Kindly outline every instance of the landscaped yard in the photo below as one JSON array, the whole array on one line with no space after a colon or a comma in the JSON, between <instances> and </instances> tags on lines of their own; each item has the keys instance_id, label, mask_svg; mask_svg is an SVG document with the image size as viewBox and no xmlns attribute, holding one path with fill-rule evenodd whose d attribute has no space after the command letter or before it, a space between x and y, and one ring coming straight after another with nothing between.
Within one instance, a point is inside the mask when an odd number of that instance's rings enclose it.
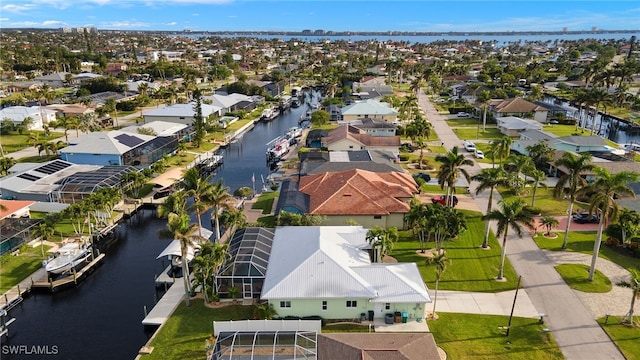
<instances>
[{"instance_id":1,"label":"landscaped yard","mask_svg":"<svg viewBox=\"0 0 640 360\"><path fill-rule=\"evenodd\" d=\"M596 236L596 232L592 231L588 232L580 232L570 231L568 241L567 250L571 251L575 251L587 254L592 254L594 243ZM635 258L629 255L625 255L623 252L602 243L599 255L599 257L607 259L619 265L628 269L635 268L640 270L640 258ZM556 239L548 239L539 234L534 239L538 246L542 249L554 251L560 251L563 239L563 235L561 232Z\"/></svg>"},{"instance_id":2,"label":"landscaped yard","mask_svg":"<svg viewBox=\"0 0 640 360\"><path fill-rule=\"evenodd\" d=\"M597 269L596 271L593 282L588 281L587 279L589 272L589 266L581 264L560 264L562 265L555 266L555 268L568 285L573 289L584 292L599 293L605 293L611 291L612 285L609 279Z\"/></svg>"},{"instance_id":3,"label":"landscaped yard","mask_svg":"<svg viewBox=\"0 0 640 360\"><path fill-rule=\"evenodd\" d=\"M482 292L495 292L515 289L517 282L517 277L508 259L505 262L504 276L508 278L506 282L499 282L493 279L498 275L501 249L492 233L489 242L491 249L485 250L480 248L484 232L484 223L479 212L460 210L467 216L468 230L457 239L445 243L447 257L451 259L451 263L443 274L438 287L443 290L477 291ZM417 264L422 277L430 289L435 286L435 265L426 265L426 258L417 253L421 247L417 238L414 239L411 231L400 231L401 238L395 245L390 255L400 262L413 262ZM426 243L425 249L434 249L434 242Z\"/></svg>"},{"instance_id":4,"label":"landscaped yard","mask_svg":"<svg viewBox=\"0 0 640 360\"><path fill-rule=\"evenodd\" d=\"M54 226L55 230L55 234L53 238L48 241L62 241L62 236L76 236L72 225L70 219L59 219ZM44 219L47 213L41 212L31 211L30 214L31 218L36 219ZM88 236L89 231L89 227L85 225L85 231Z\"/></svg>"},{"instance_id":5,"label":"landscaped yard","mask_svg":"<svg viewBox=\"0 0 640 360\"><path fill-rule=\"evenodd\" d=\"M252 207L252 209L261 209L263 214L270 214L273 207L273 203L280 193L274 191L270 192L262 193Z\"/></svg>"},{"instance_id":6,"label":"landscaped yard","mask_svg":"<svg viewBox=\"0 0 640 360\"><path fill-rule=\"evenodd\" d=\"M214 309L206 307L202 299L193 299L189 308L182 302L173 314L159 331L151 344L154 348L151 354L142 356L141 360L152 360L156 359L167 360L205 359L206 355L205 346L206 342L212 335L213 321L253 319L254 306L233 305Z\"/></svg>"},{"instance_id":7,"label":"landscaped yard","mask_svg":"<svg viewBox=\"0 0 640 360\"><path fill-rule=\"evenodd\" d=\"M476 128L470 127L472 128L462 128L452 129L455 134L462 140L474 140L478 139L485 140L492 140L501 138L504 135L496 128L488 128L483 132L481 128L479 132Z\"/></svg>"},{"instance_id":8,"label":"landscaped yard","mask_svg":"<svg viewBox=\"0 0 640 360\"><path fill-rule=\"evenodd\" d=\"M472 127L477 128L479 123L481 123L481 119L467 118L450 118L452 119L447 119L445 120L448 125L453 128L458 127Z\"/></svg>"},{"instance_id":9,"label":"landscaped yard","mask_svg":"<svg viewBox=\"0 0 640 360\"><path fill-rule=\"evenodd\" d=\"M566 216L569 204L569 200L558 199L553 196L553 187L542 188L540 187L536 190L535 207L541 209L542 215L551 216L560 216L564 215ZM525 188L525 193L519 196L515 196L512 191L503 188L499 188L502 198L508 202L510 202L518 198L525 200L530 206L532 198L532 188ZM577 211L588 206L576 203L574 206L574 211Z\"/></svg>"},{"instance_id":10,"label":"landscaped yard","mask_svg":"<svg viewBox=\"0 0 640 360\"><path fill-rule=\"evenodd\" d=\"M575 125L551 124L553 125L545 125L542 130L561 137L564 136L578 135L581 136L590 136L591 134L590 130L585 130L579 129L576 131ZM607 139L603 138L607 145L617 148L617 144Z\"/></svg>"},{"instance_id":11,"label":"landscaped yard","mask_svg":"<svg viewBox=\"0 0 640 360\"><path fill-rule=\"evenodd\" d=\"M17 133L17 132L5 135L0 135L0 143L2 144L3 152L6 154L24 149L30 147L34 147L29 142L30 134L35 133L39 134L40 138L47 141L62 137L65 135L59 132L50 132L49 136L45 137L44 135L44 131L40 130L36 131L32 130L30 131L26 131L22 134ZM43 150L43 157L45 153Z\"/></svg>"},{"instance_id":12,"label":"landscaped yard","mask_svg":"<svg viewBox=\"0 0 640 360\"><path fill-rule=\"evenodd\" d=\"M447 359L526 359L530 360L563 359L563 356L553 338L552 334L543 330L544 326L535 319L513 317L509 337L505 337L505 329L510 319L506 316L479 315L469 314L447 313L439 312L437 320L428 320L428 325L436 341L437 345L445 350L447 354Z\"/></svg>"},{"instance_id":13,"label":"landscaped yard","mask_svg":"<svg viewBox=\"0 0 640 360\"><path fill-rule=\"evenodd\" d=\"M640 328L631 326L626 324L620 324L620 317L609 317L609 319L604 318L598 319L598 322L622 352L627 360L640 360ZM635 316L634 319L636 322L640 322L640 316Z\"/></svg>"},{"instance_id":14,"label":"landscaped yard","mask_svg":"<svg viewBox=\"0 0 640 360\"><path fill-rule=\"evenodd\" d=\"M20 249L19 255L6 254L0 257L0 293L4 293L19 283L37 270L42 267L42 261L49 255L47 252L50 247L45 245L43 248L39 246L33 247L24 244ZM43 250L45 255L42 256Z\"/></svg>"}]
</instances>

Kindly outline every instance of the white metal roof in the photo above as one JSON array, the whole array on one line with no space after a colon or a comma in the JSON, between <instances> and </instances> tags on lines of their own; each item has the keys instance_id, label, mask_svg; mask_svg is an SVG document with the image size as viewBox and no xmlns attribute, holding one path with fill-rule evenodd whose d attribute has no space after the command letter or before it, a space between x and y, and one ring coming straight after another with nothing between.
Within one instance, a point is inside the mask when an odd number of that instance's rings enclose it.
<instances>
[{"instance_id":1,"label":"white metal roof","mask_svg":"<svg viewBox=\"0 0 640 360\"><path fill-rule=\"evenodd\" d=\"M151 129L155 132L157 136L171 136L188 127L186 124L177 123L173 122L159 121L153 121L146 123L133 125L126 127L120 130L129 133L139 134L138 130L142 128Z\"/></svg>"},{"instance_id":2,"label":"white metal roof","mask_svg":"<svg viewBox=\"0 0 640 360\"><path fill-rule=\"evenodd\" d=\"M103 154L116 154L121 155L132 149L156 138L155 136L139 134L132 135L130 132L126 132L119 130L114 130L107 132L92 132L81 136L75 139L70 139L70 145L60 150L60 153ZM123 134L130 138L132 137L137 139L129 145L117 138Z\"/></svg>"},{"instance_id":3,"label":"white metal roof","mask_svg":"<svg viewBox=\"0 0 640 360\"><path fill-rule=\"evenodd\" d=\"M143 113L144 116L180 117L193 117L195 114L194 105L192 102L187 104L177 104L170 106L159 108L153 109ZM205 118L214 113L218 113L222 108L218 106L211 105L202 103L201 106L202 112L202 116Z\"/></svg>"},{"instance_id":4,"label":"white metal roof","mask_svg":"<svg viewBox=\"0 0 640 360\"><path fill-rule=\"evenodd\" d=\"M369 99L364 101L356 102L353 104L346 106L341 109L341 113L344 115L388 115L397 114L398 112L394 109L388 106L388 104L373 100Z\"/></svg>"},{"instance_id":5,"label":"white metal roof","mask_svg":"<svg viewBox=\"0 0 640 360\"><path fill-rule=\"evenodd\" d=\"M367 229L357 226L292 226L276 228L273 244L261 297L267 299L326 298L367 298L375 302L431 302L429 296L415 264L371 264L367 250L370 246L366 240Z\"/></svg>"}]
</instances>

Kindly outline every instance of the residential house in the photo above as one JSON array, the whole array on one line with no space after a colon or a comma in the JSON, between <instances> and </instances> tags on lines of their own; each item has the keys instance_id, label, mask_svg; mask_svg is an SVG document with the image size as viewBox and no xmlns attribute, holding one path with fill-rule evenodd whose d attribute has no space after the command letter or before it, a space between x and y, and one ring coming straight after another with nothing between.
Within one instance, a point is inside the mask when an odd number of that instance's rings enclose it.
<instances>
[{"instance_id":1,"label":"residential house","mask_svg":"<svg viewBox=\"0 0 640 360\"><path fill-rule=\"evenodd\" d=\"M531 129L536 130L542 130L542 124L536 121L532 120L523 119L518 117L512 116L496 118L497 127L503 135L511 137L519 136L519 134L523 131Z\"/></svg>"},{"instance_id":2,"label":"residential house","mask_svg":"<svg viewBox=\"0 0 640 360\"><path fill-rule=\"evenodd\" d=\"M0 256L18 249L23 244L31 240L31 234L36 226L42 221L30 218L30 208L34 203L34 201L6 200L0 200L0 204L3 208L0 211L0 227L3 231L0 231Z\"/></svg>"},{"instance_id":3,"label":"residential house","mask_svg":"<svg viewBox=\"0 0 640 360\"><path fill-rule=\"evenodd\" d=\"M378 99L384 97L385 95L389 95L393 94L393 90L391 86L385 84L385 80L382 78L369 76L364 78L359 82L354 82L352 85L352 91L354 95L362 99Z\"/></svg>"},{"instance_id":4,"label":"residential house","mask_svg":"<svg viewBox=\"0 0 640 360\"><path fill-rule=\"evenodd\" d=\"M17 81L19 82L14 82L6 86L6 91L9 93L15 93L25 91L37 90L38 89L42 86L42 83L38 82L30 81Z\"/></svg>"},{"instance_id":5,"label":"residential house","mask_svg":"<svg viewBox=\"0 0 640 360\"><path fill-rule=\"evenodd\" d=\"M44 125L56 120L56 112L39 106L11 106L0 110L0 121L9 120L16 125L20 125L25 119L29 118L33 121L27 130L42 129Z\"/></svg>"},{"instance_id":6,"label":"residential house","mask_svg":"<svg viewBox=\"0 0 640 360\"><path fill-rule=\"evenodd\" d=\"M117 76L121 73L126 71L127 69L127 65L123 63L119 62L110 62L112 63L107 63L104 71L105 73L113 76Z\"/></svg>"},{"instance_id":7,"label":"residential house","mask_svg":"<svg viewBox=\"0 0 640 360\"><path fill-rule=\"evenodd\" d=\"M405 360L441 360L433 335L429 333L376 333L329 333L319 334L317 338L317 360L364 360L384 359Z\"/></svg>"},{"instance_id":8,"label":"residential house","mask_svg":"<svg viewBox=\"0 0 640 360\"><path fill-rule=\"evenodd\" d=\"M517 97L504 100L502 99L492 99L489 103L489 109L497 119L499 117L514 116L524 118L532 118L537 121L544 123L547 122L548 109L539 105L530 102L522 98Z\"/></svg>"},{"instance_id":9,"label":"residential house","mask_svg":"<svg viewBox=\"0 0 640 360\"><path fill-rule=\"evenodd\" d=\"M76 164L105 165L127 165L139 167L149 166L161 158L165 154L173 153L177 148L179 141L175 136L153 136L119 130L105 132L94 132L69 140L69 146L59 150L62 159Z\"/></svg>"},{"instance_id":10,"label":"residential house","mask_svg":"<svg viewBox=\"0 0 640 360\"><path fill-rule=\"evenodd\" d=\"M383 103L378 101L369 99L370 100L361 101L345 106L341 108L341 116L343 121L351 121L363 118L369 118L392 123L397 120L398 111L390 107L387 103Z\"/></svg>"},{"instance_id":11,"label":"residential house","mask_svg":"<svg viewBox=\"0 0 640 360\"><path fill-rule=\"evenodd\" d=\"M67 84L66 75L71 73L63 72L55 72L50 74L42 76L36 77L35 76L34 80L41 83L46 84L55 89L63 87Z\"/></svg>"},{"instance_id":12,"label":"residential house","mask_svg":"<svg viewBox=\"0 0 640 360\"><path fill-rule=\"evenodd\" d=\"M400 144L400 137L396 135L390 136L373 136L365 131L350 125L341 126L328 132L328 136L322 139L322 144L327 147L330 151L347 150L379 150L398 151Z\"/></svg>"},{"instance_id":13,"label":"residential house","mask_svg":"<svg viewBox=\"0 0 640 360\"><path fill-rule=\"evenodd\" d=\"M376 121L372 119L368 118L346 122L338 121L338 125L350 125L355 128L359 129L370 135L375 137L384 136L396 136L397 126L388 122Z\"/></svg>"},{"instance_id":14,"label":"residential house","mask_svg":"<svg viewBox=\"0 0 640 360\"><path fill-rule=\"evenodd\" d=\"M578 153L596 151L610 152L615 149L608 146L604 140L598 136L565 136L561 137L539 130L528 129L520 132L520 139L513 141L510 149L528 157L528 152L526 148L539 142L544 141L548 142L549 146L558 151L573 151Z\"/></svg>"},{"instance_id":15,"label":"residential house","mask_svg":"<svg viewBox=\"0 0 640 360\"><path fill-rule=\"evenodd\" d=\"M371 263L371 245L366 241L367 229L360 226L290 226L276 228L261 297L272 305L280 317L293 316L299 317L310 316L320 316L325 319L360 319L362 314L367 314L371 320L384 318L388 312L406 312L411 321L424 321L426 303L432 302L415 263Z\"/></svg>"},{"instance_id":16,"label":"residential house","mask_svg":"<svg viewBox=\"0 0 640 360\"><path fill-rule=\"evenodd\" d=\"M301 176L298 185L298 191L308 196L308 208L301 209L303 213L322 216L326 218L324 225L342 225L350 221L354 221L366 227L389 227L394 226L400 229L405 228L404 216L410 209L409 200L419 191L416 182L408 173L398 171L380 172L374 172L353 168L349 170L320 173L305 176Z\"/></svg>"},{"instance_id":17,"label":"residential house","mask_svg":"<svg viewBox=\"0 0 640 360\"><path fill-rule=\"evenodd\" d=\"M195 122L194 116L195 116L194 103L189 103L187 104L177 104L161 108L152 109L143 113L144 122L146 123L154 121L162 121L178 123L193 126ZM202 115L205 121L211 116L222 116L222 108L218 106L206 104L201 104Z\"/></svg>"},{"instance_id":18,"label":"residential house","mask_svg":"<svg viewBox=\"0 0 640 360\"><path fill-rule=\"evenodd\" d=\"M50 105L43 106L44 109L51 110L55 112L55 114L61 117L82 117L84 116L93 117L95 113L95 109L81 104L52 104Z\"/></svg>"}]
</instances>

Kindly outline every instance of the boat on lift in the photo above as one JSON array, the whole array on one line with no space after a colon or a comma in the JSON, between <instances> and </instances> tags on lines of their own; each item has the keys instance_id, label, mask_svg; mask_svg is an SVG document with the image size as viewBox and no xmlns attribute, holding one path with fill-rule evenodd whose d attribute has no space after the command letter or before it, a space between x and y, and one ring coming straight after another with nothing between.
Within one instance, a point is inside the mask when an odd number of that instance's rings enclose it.
<instances>
[{"instance_id":1,"label":"boat on lift","mask_svg":"<svg viewBox=\"0 0 640 360\"><path fill-rule=\"evenodd\" d=\"M48 273L55 274L62 274L67 272L89 258L91 255L91 247L85 244L75 243L68 243L61 247L56 253L53 258L44 261L45 268Z\"/></svg>"}]
</instances>

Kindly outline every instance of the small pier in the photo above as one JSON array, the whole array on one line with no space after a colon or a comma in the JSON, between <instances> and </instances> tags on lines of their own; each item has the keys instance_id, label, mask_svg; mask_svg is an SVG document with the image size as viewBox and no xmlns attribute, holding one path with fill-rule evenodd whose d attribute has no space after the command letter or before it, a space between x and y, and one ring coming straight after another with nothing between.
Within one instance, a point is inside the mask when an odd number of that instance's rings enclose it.
<instances>
[{"instance_id":1,"label":"small pier","mask_svg":"<svg viewBox=\"0 0 640 360\"><path fill-rule=\"evenodd\" d=\"M145 306L145 317L142 321L142 324L146 326L159 326L164 324L168 318L169 318L185 295L183 284L173 284L167 291L154 307L147 315Z\"/></svg>"},{"instance_id":2,"label":"small pier","mask_svg":"<svg viewBox=\"0 0 640 360\"><path fill-rule=\"evenodd\" d=\"M31 289L35 290L37 289L46 290L53 292L65 287L74 286L97 268L102 262L106 254L100 254L81 269L77 271L72 270L71 274L65 277L59 279L53 280L47 276L45 271L45 277L32 282Z\"/></svg>"},{"instance_id":3,"label":"small pier","mask_svg":"<svg viewBox=\"0 0 640 360\"><path fill-rule=\"evenodd\" d=\"M169 276L169 272L172 266L168 265L164 270L163 272L156 276L155 281L156 287L160 287L169 285L169 286L175 283L176 279L173 277Z\"/></svg>"}]
</instances>

